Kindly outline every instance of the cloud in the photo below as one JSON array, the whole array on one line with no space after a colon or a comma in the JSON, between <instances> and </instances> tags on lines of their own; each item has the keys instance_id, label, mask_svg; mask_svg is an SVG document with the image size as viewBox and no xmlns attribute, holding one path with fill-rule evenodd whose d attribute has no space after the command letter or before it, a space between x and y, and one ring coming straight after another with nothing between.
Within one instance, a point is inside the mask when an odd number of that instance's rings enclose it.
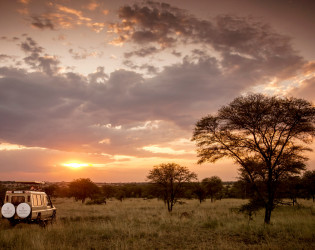
<instances>
[{"instance_id":1,"label":"cloud","mask_svg":"<svg viewBox=\"0 0 315 250\"><path fill-rule=\"evenodd\" d=\"M40 29L47 29L45 28L49 29L54 30L54 26L52 22L49 18L45 17L33 16L32 19L32 26Z\"/></svg>"},{"instance_id":2,"label":"cloud","mask_svg":"<svg viewBox=\"0 0 315 250\"><path fill-rule=\"evenodd\" d=\"M36 41L35 41L30 37L26 37L25 41L20 44L21 49L28 55L24 58L24 62L32 68L32 69L39 70L46 73L46 74L51 75L56 74L59 70L59 66L60 62L55 56L51 56L47 54L43 54L44 50L44 48L38 45Z\"/></svg>"},{"instance_id":3,"label":"cloud","mask_svg":"<svg viewBox=\"0 0 315 250\"><path fill-rule=\"evenodd\" d=\"M9 55L4 54L0 54L0 62L3 61L7 61L13 59L14 59L14 57Z\"/></svg>"},{"instance_id":4,"label":"cloud","mask_svg":"<svg viewBox=\"0 0 315 250\"><path fill-rule=\"evenodd\" d=\"M122 42L130 40L140 44L151 42L157 42L162 47L172 46L176 41L177 33L187 33L190 27L189 22L186 21L186 15L184 11L164 3L148 2L143 6L136 4L132 6L127 5L119 9L118 14L123 21L120 23L113 23L110 27L111 31L120 35L120 37L114 42Z\"/></svg>"},{"instance_id":5,"label":"cloud","mask_svg":"<svg viewBox=\"0 0 315 250\"><path fill-rule=\"evenodd\" d=\"M88 77L90 83L105 83L108 78L108 76L104 71L104 67L97 67L97 68L96 72L89 74Z\"/></svg>"},{"instance_id":6,"label":"cloud","mask_svg":"<svg viewBox=\"0 0 315 250\"><path fill-rule=\"evenodd\" d=\"M124 54L125 58L129 58L135 55L141 57L146 57L146 56L154 54L159 52L160 50L155 47L151 47L153 46L144 48L141 49L136 51L130 52L128 52Z\"/></svg>"},{"instance_id":7,"label":"cloud","mask_svg":"<svg viewBox=\"0 0 315 250\"><path fill-rule=\"evenodd\" d=\"M304 64L303 60L293 49L291 45L291 39L274 31L268 24L260 22L253 18L249 17L239 17L231 15L222 15L218 16L212 21L198 19L185 11L167 4L159 3L150 1L143 4L135 4L131 6L127 5L119 9L118 14L122 21L110 24L110 30L118 35L117 39L112 43L120 43L132 42L141 46L148 43L147 48L142 48L137 51L125 54L126 58L135 55L140 56L144 56L152 54L152 48L158 46L162 49L172 48L182 44L199 44L209 46L219 53L223 60L222 64L226 67L231 67L230 59L234 60L244 58L253 63L260 66L273 65L274 71L281 71L282 75L286 75L299 64Z\"/></svg>"},{"instance_id":8,"label":"cloud","mask_svg":"<svg viewBox=\"0 0 315 250\"><path fill-rule=\"evenodd\" d=\"M80 50L82 51L78 52L73 49L69 49L68 51L71 55L73 59L77 60L81 60L85 59L89 57L101 57L103 56L103 52L93 51L90 52L86 49L80 48Z\"/></svg>"},{"instance_id":9,"label":"cloud","mask_svg":"<svg viewBox=\"0 0 315 250\"><path fill-rule=\"evenodd\" d=\"M241 18L233 16L219 16L212 21L201 20L189 15L186 11L161 3L148 2L143 5L124 6L118 12L121 22L114 23L109 27L119 36L117 41L136 44L135 50L124 54L125 63L130 70L116 70L108 74L102 65L97 67L95 72L84 76L73 72L61 73L59 59L46 53L44 49L34 39L28 36L20 44L20 48L27 54L23 61L33 70L8 67L0 67L0 116L6 118L0 120L0 140L30 147L34 146L58 150L92 153L99 157L106 155L126 155L140 157L149 157L156 156L167 157L172 154L176 157L182 157L182 153L191 151L190 146L184 149L182 145L176 147L169 142L183 138L188 139L196 121L206 114L216 111L220 106L253 87L268 83L273 78L280 80L290 79L303 70L313 71L313 65L306 67L305 61L292 49L290 38L278 34L267 25L248 18ZM75 25L90 25L94 22L78 9L57 5L53 5L55 11L40 17L45 28L44 18L50 19L53 27L65 28ZM159 68L152 62L143 61L148 55L152 60L159 52L168 50L177 57L175 63ZM69 53L76 59L84 59L91 55L89 51L69 49ZM301 95L313 90L313 78L302 81ZM140 57L139 64L132 60L135 56ZM150 76L137 72L146 71Z\"/></svg>"},{"instance_id":10,"label":"cloud","mask_svg":"<svg viewBox=\"0 0 315 250\"><path fill-rule=\"evenodd\" d=\"M81 6L82 10L64 5L56 3L52 3L44 4L46 9L48 9L48 11L44 13L38 12L38 7L31 5L29 7L34 13L29 19L33 27L43 30L48 29L52 30L67 29L71 29L78 26L84 26L88 27L97 33L101 32L106 26L104 22L99 22L95 20L91 17L86 16L84 12L87 8L90 11L95 11L100 4L95 2L91 2L87 4L84 1ZM29 16L29 9L25 9L20 11L23 15Z\"/></svg>"},{"instance_id":11,"label":"cloud","mask_svg":"<svg viewBox=\"0 0 315 250\"><path fill-rule=\"evenodd\" d=\"M187 71L191 67L185 64L169 68L160 75L150 79L145 79L139 74L129 71L119 70L107 76L104 72L104 68L100 67L86 78L73 73L62 75L51 76L41 73L29 73L11 68L1 68L0 91L0 115L7 118L0 121L0 138L5 141L21 145L76 151L131 155L144 155L149 156L151 152L142 152L137 149L151 144L152 140L160 144L174 138L181 138L195 121L198 115L193 112L200 106L192 107L198 103L203 102L212 96L200 94L212 85L201 87L207 82L197 80L196 76L206 78L210 75L215 79L216 69L210 62L203 62ZM142 125L148 121L161 120L157 128ZM121 126L120 131L106 125L111 123L113 127ZM98 143L106 139L110 144ZM141 128L146 128L136 130L131 128ZM31 47L30 51L37 50ZM194 75L189 76L194 71ZM180 76L183 72L187 73Z\"/></svg>"},{"instance_id":12,"label":"cloud","mask_svg":"<svg viewBox=\"0 0 315 250\"><path fill-rule=\"evenodd\" d=\"M293 88L289 93L289 95L296 96L301 97L299 98L304 98L308 100L313 102L314 105L315 101L315 70L314 72L314 76L301 82L299 87Z\"/></svg>"}]
</instances>

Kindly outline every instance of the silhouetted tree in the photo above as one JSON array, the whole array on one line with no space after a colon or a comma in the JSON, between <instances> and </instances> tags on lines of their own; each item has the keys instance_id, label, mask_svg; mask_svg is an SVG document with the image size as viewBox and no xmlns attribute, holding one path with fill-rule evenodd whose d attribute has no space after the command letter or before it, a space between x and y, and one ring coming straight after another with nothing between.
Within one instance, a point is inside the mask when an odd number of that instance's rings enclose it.
<instances>
[{"instance_id":1,"label":"silhouetted tree","mask_svg":"<svg viewBox=\"0 0 315 250\"><path fill-rule=\"evenodd\" d=\"M311 170L313 171L306 171L303 176L302 179L302 184L305 191L308 196L312 197L314 203L315 197L315 170Z\"/></svg>"},{"instance_id":2,"label":"silhouetted tree","mask_svg":"<svg viewBox=\"0 0 315 250\"><path fill-rule=\"evenodd\" d=\"M245 180L239 179L239 180L233 183L232 186L229 191L229 197L232 198L237 198L246 199L250 197L251 196L250 193L251 192L250 187L251 186L249 182L248 184Z\"/></svg>"},{"instance_id":3,"label":"silhouetted tree","mask_svg":"<svg viewBox=\"0 0 315 250\"><path fill-rule=\"evenodd\" d=\"M297 198L302 196L302 194L301 194L303 186L302 185L301 178L298 176L290 176L281 181L280 188L280 196L284 198L288 198L292 200L293 207L297 202Z\"/></svg>"},{"instance_id":4,"label":"silhouetted tree","mask_svg":"<svg viewBox=\"0 0 315 250\"><path fill-rule=\"evenodd\" d=\"M69 194L70 196L75 198L76 202L77 200L81 200L83 204L85 202L86 198L90 198L92 199L93 197L98 195L100 191L99 187L89 179L88 178L86 179L83 178L72 181L69 185Z\"/></svg>"},{"instance_id":5,"label":"silhouetted tree","mask_svg":"<svg viewBox=\"0 0 315 250\"><path fill-rule=\"evenodd\" d=\"M115 196L115 191L116 193L115 187L113 185L105 184L107 185L103 185L101 188L103 194L105 198L110 198Z\"/></svg>"},{"instance_id":6,"label":"silhouetted tree","mask_svg":"<svg viewBox=\"0 0 315 250\"><path fill-rule=\"evenodd\" d=\"M222 180L217 176L211 176L213 177L203 179L202 182L202 184L205 188L207 196L209 196L211 200L212 203L220 192L222 192L223 186Z\"/></svg>"},{"instance_id":7,"label":"silhouetted tree","mask_svg":"<svg viewBox=\"0 0 315 250\"><path fill-rule=\"evenodd\" d=\"M45 193L51 197L56 197L57 195L58 187L59 189L58 185L54 184L51 184L51 185L44 187L44 191L47 192Z\"/></svg>"},{"instance_id":8,"label":"silhouetted tree","mask_svg":"<svg viewBox=\"0 0 315 250\"><path fill-rule=\"evenodd\" d=\"M211 162L215 162L222 158L232 158L240 167L241 176L245 177L253 184L257 197L265 209L265 223L270 223L271 214L276 204L276 195L279 182L284 178L293 174L298 174L301 170L306 169L304 163L307 159L303 153L311 148L303 146L311 141L312 138L315 134L315 107L309 102L303 99L289 98L270 97L260 94L253 94L246 96L238 97L228 105L221 108L216 115L208 115L197 122L194 132L193 139L196 143L199 160L198 163Z\"/></svg>"},{"instance_id":9,"label":"silhouetted tree","mask_svg":"<svg viewBox=\"0 0 315 250\"><path fill-rule=\"evenodd\" d=\"M4 203L5 196L7 189L3 184L0 184L0 205L1 207Z\"/></svg>"},{"instance_id":10,"label":"silhouetted tree","mask_svg":"<svg viewBox=\"0 0 315 250\"><path fill-rule=\"evenodd\" d=\"M205 201L206 197L206 190L204 185L203 185L199 182L194 184L195 187L193 191L193 192L197 197L200 203L203 203L201 202Z\"/></svg>"},{"instance_id":11,"label":"silhouetted tree","mask_svg":"<svg viewBox=\"0 0 315 250\"><path fill-rule=\"evenodd\" d=\"M147 177L151 182L156 184L159 189L158 189L167 205L169 213L171 212L180 194L183 190L186 184L197 178L197 176L194 172L190 172L187 167L181 166L175 163L169 163L165 164L161 164L157 166L154 166Z\"/></svg>"}]
</instances>

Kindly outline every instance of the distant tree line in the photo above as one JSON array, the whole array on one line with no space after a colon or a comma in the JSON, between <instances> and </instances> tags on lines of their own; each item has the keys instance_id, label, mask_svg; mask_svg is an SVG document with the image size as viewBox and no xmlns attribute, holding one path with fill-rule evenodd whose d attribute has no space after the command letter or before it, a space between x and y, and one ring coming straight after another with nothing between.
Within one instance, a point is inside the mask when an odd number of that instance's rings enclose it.
<instances>
[{"instance_id":1,"label":"distant tree line","mask_svg":"<svg viewBox=\"0 0 315 250\"><path fill-rule=\"evenodd\" d=\"M137 198L150 199L157 198L165 201L167 206L167 199L170 203L170 198L166 197L165 191L164 187L156 183L133 183L111 184L105 184L98 186L89 179L78 179L73 181L67 186L62 187L55 184L45 187L45 192L53 197L73 197L74 199L83 203L88 199L88 203L101 204L106 202L106 199L116 199L122 201L127 198ZM245 179L241 179L235 182L224 182L217 176L205 178L199 182L183 182L183 188L176 195L176 200L183 199L197 199L200 203L208 199L212 202L222 199L229 198L250 199L255 193L251 182ZM291 176L281 181L277 199L289 199L294 206L298 202L298 198L309 199L315 200L315 170L304 172L303 176ZM2 193L0 202L4 196L5 188L1 186Z\"/></svg>"}]
</instances>

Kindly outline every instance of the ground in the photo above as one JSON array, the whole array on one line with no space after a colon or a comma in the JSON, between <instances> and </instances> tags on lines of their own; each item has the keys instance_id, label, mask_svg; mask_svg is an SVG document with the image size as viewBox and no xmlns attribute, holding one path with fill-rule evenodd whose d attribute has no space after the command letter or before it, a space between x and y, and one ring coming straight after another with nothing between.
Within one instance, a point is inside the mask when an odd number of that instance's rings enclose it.
<instances>
[{"instance_id":1,"label":"ground","mask_svg":"<svg viewBox=\"0 0 315 250\"><path fill-rule=\"evenodd\" d=\"M87 205L76 202L71 199L56 199L55 204L58 210L56 222L43 228L38 225L19 224L13 228L3 219L0 223L0 249L234 249L315 249L315 204L310 201L300 200L301 207L293 207L285 206L277 208L272 214L271 225L264 225L263 221L264 215L263 211L259 212L250 220L246 215L237 213L235 208L246 202L245 200L225 199L212 203L208 200L201 204L196 200L184 200L183 204L174 206L174 211L170 214L162 201L158 200L128 199L121 202L114 199L108 200L106 205Z\"/></svg>"}]
</instances>

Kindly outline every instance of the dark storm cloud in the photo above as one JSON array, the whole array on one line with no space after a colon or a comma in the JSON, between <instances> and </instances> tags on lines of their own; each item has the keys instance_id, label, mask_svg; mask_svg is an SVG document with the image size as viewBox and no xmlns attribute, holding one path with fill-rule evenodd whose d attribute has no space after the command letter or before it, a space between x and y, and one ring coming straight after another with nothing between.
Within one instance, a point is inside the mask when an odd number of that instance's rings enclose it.
<instances>
[{"instance_id":1,"label":"dark storm cloud","mask_svg":"<svg viewBox=\"0 0 315 250\"><path fill-rule=\"evenodd\" d=\"M31 24L32 26L43 30L44 29L49 29L54 30L54 26L51 20L48 18L37 16L33 16L32 18L32 22Z\"/></svg>"}]
</instances>

